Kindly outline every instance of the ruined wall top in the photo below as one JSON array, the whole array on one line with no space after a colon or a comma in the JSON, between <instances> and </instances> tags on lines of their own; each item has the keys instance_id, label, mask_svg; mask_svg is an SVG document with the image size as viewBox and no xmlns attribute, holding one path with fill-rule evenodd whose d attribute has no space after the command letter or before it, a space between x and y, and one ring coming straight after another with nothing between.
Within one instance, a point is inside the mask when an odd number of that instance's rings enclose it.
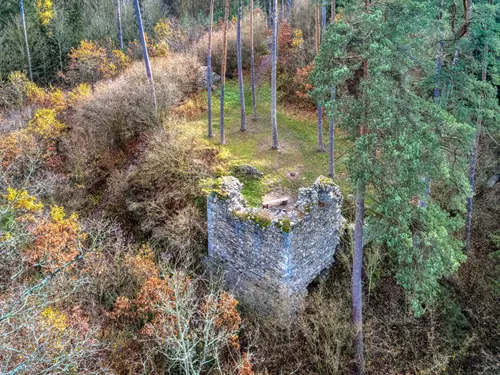
<instances>
[{"instance_id":1,"label":"ruined wall top","mask_svg":"<svg viewBox=\"0 0 500 375\"><path fill-rule=\"evenodd\" d=\"M304 187L299 189L298 198L292 210L287 210L279 207L263 208L259 208L249 207L246 200L241 193L243 185L236 177L230 176L225 176L216 180L209 198L212 203L219 202L225 202L227 209L231 210L233 214L241 219L247 219L263 227L273 225L283 230L288 231L302 221L312 215L314 209L327 205L334 205L340 208L343 199L338 186L334 183L332 179L322 176L318 177L311 187Z\"/></svg>"}]
</instances>

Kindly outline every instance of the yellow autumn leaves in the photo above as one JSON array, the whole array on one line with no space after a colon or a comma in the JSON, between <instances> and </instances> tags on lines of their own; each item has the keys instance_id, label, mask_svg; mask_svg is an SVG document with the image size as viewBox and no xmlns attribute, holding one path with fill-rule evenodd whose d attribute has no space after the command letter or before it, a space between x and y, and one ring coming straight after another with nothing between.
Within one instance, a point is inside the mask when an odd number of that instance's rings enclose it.
<instances>
[{"instance_id":1,"label":"yellow autumn leaves","mask_svg":"<svg viewBox=\"0 0 500 375\"><path fill-rule=\"evenodd\" d=\"M41 24L44 26L48 26L53 19L55 18L56 14L53 8L53 4L52 0L36 0L35 4L40 16Z\"/></svg>"}]
</instances>

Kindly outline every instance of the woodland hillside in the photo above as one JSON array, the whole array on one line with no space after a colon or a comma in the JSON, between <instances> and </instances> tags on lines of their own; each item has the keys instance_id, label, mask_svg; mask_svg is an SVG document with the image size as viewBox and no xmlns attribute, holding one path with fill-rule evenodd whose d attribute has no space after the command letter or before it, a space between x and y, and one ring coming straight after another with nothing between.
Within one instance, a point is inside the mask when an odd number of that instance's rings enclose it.
<instances>
[{"instance_id":1,"label":"woodland hillside","mask_svg":"<svg viewBox=\"0 0 500 375\"><path fill-rule=\"evenodd\" d=\"M189 374L280 375L284 374L500 375L500 8L496 0L321 0L1 0L0 5L0 374ZM208 267L207 198L228 175L240 179L249 208L260 208L265 201L286 197L292 207L300 190L322 177L343 194L342 216L346 219L332 268L311 283L299 309L291 315L267 314L240 303L221 270ZM269 217L251 217L265 230Z\"/></svg>"}]
</instances>

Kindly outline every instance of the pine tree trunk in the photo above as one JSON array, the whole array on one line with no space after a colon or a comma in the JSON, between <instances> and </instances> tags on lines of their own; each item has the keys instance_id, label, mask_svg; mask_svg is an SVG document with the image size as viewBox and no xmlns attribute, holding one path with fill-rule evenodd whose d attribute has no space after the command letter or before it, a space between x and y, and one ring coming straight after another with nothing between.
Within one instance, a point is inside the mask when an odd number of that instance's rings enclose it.
<instances>
[{"instance_id":1,"label":"pine tree trunk","mask_svg":"<svg viewBox=\"0 0 500 375\"><path fill-rule=\"evenodd\" d=\"M145 36L140 7L139 0L134 0L134 4L136 13L136 17L142 46L144 62L145 62L146 73L151 87L154 105L155 114L157 111L157 102L154 81L151 68Z\"/></svg>"},{"instance_id":2,"label":"pine tree trunk","mask_svg":"<svg viewBox=\"0 0 500 375\"><path fill-rule=\"evenodd\" d=\"M240 95L240 102L241 120L241 124L240 131L247 131L246 124L246 110L245 103L244 84L244 80L242 66L242 61L241 38L241 31L242 9L242 0L239 0L238 12L237 23L237 56L238 72Z\"/></svg>"},{"instance_id":3,"label":"pine tree trunk","mask_svg":"<svg viewBox=\"0 0 500 375\"><path fill-rule=\"evenodd\" d=\"M359 183L357 187L356 198L355 226L354 233L354 254L353 261L352 284L352 298L353 320L355 339L354 338L355 359L356 369L355 373L358 375L364 375L364 354L363 331L362 304L362 274L363 252L363 231L364 227L365 195L365 183Z\"/></svg>"},{"instance_id":4,"label":"pine tree trunk","mask_svg":"<svg viewBox=\"0 0 500 375\"><path fill-rule=\"evenodd\" d=\"M254 11L253 0L250 0L250 28L251 60L251 84L252 100L253 116L253 120L256 121L257 119L256 101L255 74L255 67L254 44L254 36L253 27L254 27L253 23Z\"/></svg>"},{"instance_id":5,"label":"pine tree trunk","mask_svg":"<svg viewBox=\"0 0 500 375\"><path fill-rule=\"evenodd\" d=\"M439 105L439 101L441 96L440 83L440 78L442 67L442 53L444 46L444 41L440 41L438 51L438 55L436 59L436 74L435 83L433 91L433 101L435 105ZM424 192L424 198L418 200L418 207L422 208L426 208L427 206L430 194L431 188L432 179L426 177L424 180L426 185Z\"/></svg>"},{"instance_id":6,"label":"pine tree trunk","mask_svg":"<svg viewBox=\"0 0 500 375\"><path fill-rule=\"evenodd\" d=\"M318 138L317 149L318 151L322 152L324 151L323 134L323 122L322 124L323 113L321 103L317 102L317 140ZM315 6L315 12L316 42L316 56L319 52L320 42L320 13L319 6L317 3Z\"/></svg>"},{"instance_id":7,"label":"pine tree trunk","mask_svg":"<svg viewBox=\"0 0 500 375\"><path fill-rule=\"evenodd\" d=\"M25 13L23 0L20 0L19 3L21 19L21 23L23 30L25 42L25 46L27 57L28 69L30 80L33 80L30 52L28 41L27 31L25 19Z\"/></svg>"},{"instance_id":8,"label":"pine tree trunk","mask_svg":"<svg viewBox=\"0 0 500 375\"><path fill-rule=\"evenodd\" d=\"M325 4L323 4L322 7L321 12L322 10L321 21L322 29L321 34L321 38L323 38L327 23L326 8Z\"/></svg>"},{"instance_id":9,"label":"pine tree trunk","mask_svg":"<svg viewBox=\"0 0 500 375\"><path fill-rule=\"evenodd\" d=\"M264 0L265 11L266 17L266 22L268 29L271 27L271 1L273 0Z\"/></svg>"},{"instance_id":10,"label":"pine tree trunk","mask_svg":"<svg viewBox=\"0 0 500 375\"><path fill-rule=\"evenodd\" d=\"M227 54L227 34L229 14L229 0L226 0L225 7L224 31L223 34L223 57L221 73L221 82L220 105L220 144L226 144L225 135L224 112L225 87L226 66Z\"/></svg>"},{"instance_id":11,"label":"pine tree trunk","mask_svg":"<svg viewBox=\"0 0 500 375\"><path fill-rule=\"evenodd\" d=\"M123 45L123 32L122 28L121 11L121 6L120 1L122 0L116 0L117 21L118 25L118 33L120 49L121 50L123 51L124 46Z\"/></svg>"},{"instance_id":12,"label":"pine tree trunk","mask_svg":"<svg viewBox=\"0 0 500 375\"><path fill-rule=\"evenodd\" d=\"M329 145L328 149L329 155L329 177L333 178L335 175L334 149L335 145L335 117L333 113L334 109L332 109L332 114L330 115L329 130ZM331 99L334 104L335 102L335 87L331 87Z\"/></svg>"},{"instance_id":13,"label":"pine tree trunk","mask_svg":"<svg viewBox=\"0 0 500 375\"><path fill-rule=\"evenodd\" d=\"M476 126L476 132L473 149L471 154L470 169L469 179L471 194L474 195L475 189L475 179L477 163L479 155L479 142L481 133L482 121L482 115L480 112L479 114ZM472 226L473 204L473 196L467 198L467 205L466 228L466 252L469 252L470 248L470 243ZM485 44L483 54L482 81L486 81L487 77L487 73L488 59L489 49L488 44ZM490 5L493 3L490 1Z\"/></svg>"},{"instance_id":14,"label":"pine tree trunk","mask_svg":"<svg viewBox=\"0 0 500 375\"><path fill-rule=\"evenodd\" d=\"M329 150L328 148L329 156L329 177L333 178L335 175L334 149L335 145L335 117L334 108L333 108L330 115L329 130ZM335 24L336 11L336 7L335 0L332 0L331 5L331 22ZM335 104L336 98L336 91L335 87L331 87L331 99L333 104Z\"/></svg>"},{"instance_id":15,"label":"pine tree trunk","mask_svg":"<svg viewBox=\"0 0 500 375\"><path fill-rule=\"evenodd\" d=\"M354 237L354 248L352 282L352 298L353 320L354 332L355 336L354 340L355 362L355 374L360 375L364 375L365 364L364 357L363 325L362 312L362 277L363 255L363 239L365 208L365 196L366 186L364 181L357 183L356 192L356 207ZM360 131L360 137L365 136L368 128L368 108L369 104L367 95L365 91L364 96L365 105L364 118ZM369 62L364 60L363 65L365 82L369 80ZM365 13L369 11L370 0L365 0Z\"/></svg>"},{"instance_id":16,"label":"pine tree trunk","mask_svg":"<svg viewBox=\"0 0 500 375\"><path fill-rule=\"evenodd\" d=\"M208 137L213 139L212 112L212 65L211 61L212 49L213 25L214 1L216 0L211 0L210 7L209 33L209 38L207 60L207 87L208 109Z\"/></svg>"},{"instance_id":17,"label":"pine tree trunk","mask_svg":"<svg viewBox=\"0 0 500 375\"><path fill-rule=\"evenodd\" d=\"M272 147L275 151L279 148L278 141L277 114L277 51L278 17L278 0L273 0L273 30L272 53L272 106L271 111L272 131L272 135L273 143Z\"/></svg>"},{"instance_id":18,"label":"pine tree trunk","mask_svg":"<svg viewBox=\"0 0 500 375\"><path fill-rule=\"evenodd\" d=\"M480 125L478 124L475 137L474 144L471 156L470 167L469 181L471 189L471 193L474 194L475 186L475 175L476 171L478 154L479 146L479 135L480 131L479 129ZM469 252L470 248L470 244L472 224L473 204L473 196L467 198L467 203L466 226L466 252Z\"/></svg>"}]
</instances>

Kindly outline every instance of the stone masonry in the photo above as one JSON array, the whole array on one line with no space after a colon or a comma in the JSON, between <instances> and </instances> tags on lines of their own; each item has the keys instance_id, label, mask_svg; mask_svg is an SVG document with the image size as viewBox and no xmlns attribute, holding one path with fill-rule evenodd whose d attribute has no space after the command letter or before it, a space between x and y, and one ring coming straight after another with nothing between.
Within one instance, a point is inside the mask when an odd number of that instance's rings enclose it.
<instances>
[{"instance_id":1,"label":"stone masonry","mask_svg":"<svg viewBox=\"0 0 500 375\"><path fill-rule=\"evenodd\" d=\"M341 212L342 196L339 189L332 180L321 176L315 182L310 188L301 188L294 209L288 211L278 208L263 209L247 207L247 202L241 194L242 184L234 177L224 177L217 180L213 192L209 195L207 208L208 218L209 260L220 265L224 272L227 285L235 294L243 306L262 312L270 312L280 310L293 311L298 309L301 300L307 293L307 287L322 271L330 268L334 261L334 255L340 240L340 232L344 222Z\"/></svg>"}]
</instances>

